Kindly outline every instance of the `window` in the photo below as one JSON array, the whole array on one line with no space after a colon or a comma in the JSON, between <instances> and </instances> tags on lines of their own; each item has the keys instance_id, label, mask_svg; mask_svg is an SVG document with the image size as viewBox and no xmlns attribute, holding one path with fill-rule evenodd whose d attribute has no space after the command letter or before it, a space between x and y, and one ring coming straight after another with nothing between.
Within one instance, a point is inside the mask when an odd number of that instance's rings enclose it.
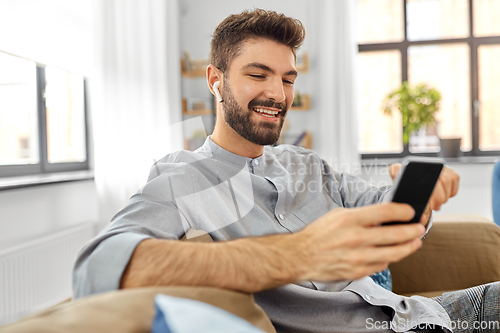
<instances>
[{"instance_id":1,"label":"window","mask_svg":"<svg viewBox=\"0 0 500 333\"><path fill-rule=\"evenodd\" d=\"M85 82L82 76L48 66L43 67L31 61L0 52L0 177L17 176L23 175L88 169L85 98Z\"/></svg>"},{"instance_id":2,"label":"window","mask_svg":"<svg viewBox=\"0 0 500 333\"><path fill-rule=\"evenodd\" d=\"M461 137L461 151L466 156L500 155L500 63L500 22L497 18L500 11L500 0L358 0L359 86L360 97L359 124L360 133L359 150L363 158L401 157L412 154L430 156L437 156L440 150L439 138ZM393 113L391 117L382 112L382 102L389 93L399 87L404 80L413 85L424 83L436 89L441 93L440 110L436 116L436 124L411 135L408 146L403 144L401 115Z\"/></svg>"}]
</instances>

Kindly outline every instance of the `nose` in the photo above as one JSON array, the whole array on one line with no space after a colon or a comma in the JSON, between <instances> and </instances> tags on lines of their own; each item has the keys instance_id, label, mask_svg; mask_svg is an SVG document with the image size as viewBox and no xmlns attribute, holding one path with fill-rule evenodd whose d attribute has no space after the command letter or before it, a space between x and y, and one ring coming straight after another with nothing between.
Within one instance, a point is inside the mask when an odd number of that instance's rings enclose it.
<instances>
[{"instance_id":1,"label":"nose","mask_svg":"<svg viewBox=\"0 0 500 333\"><path fill-rule=\"evenodd\" d=\"M284 85L281 79L282 78L270 80L266 90L265 93L266 98L274 100L277 103L281 103L285 101L286 97L284 89Z\"/></svg>"}]
</instances>

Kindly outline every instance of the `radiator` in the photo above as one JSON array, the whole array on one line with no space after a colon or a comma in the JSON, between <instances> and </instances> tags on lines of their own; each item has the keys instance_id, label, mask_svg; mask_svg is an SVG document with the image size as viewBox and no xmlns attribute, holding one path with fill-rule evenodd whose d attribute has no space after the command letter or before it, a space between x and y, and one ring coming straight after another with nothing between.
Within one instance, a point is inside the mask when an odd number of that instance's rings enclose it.
<instances>
[{"instance_id":1,"label":"radiator","mask_svg":"<svg viewBox=\"0 0 500 333\"><path fill-rule=\"evenodd\" d=\"M456 197L449 199L441 208L437 214L470 214L483 216L493 220L492 201L492 197L491 188L483 186L472 186L466 185L461 187Z\"/></svg>"},{"instance_id":2,"label":"radiator","mask_svg":"<svg viewBox=\"0 0 500 333\"><path fill-rule=\"evenodd\" d=\"M0 326L9 323L34 312L62 301L71 296L72 268L78 252L85 243L95 235L95 224L80 224L80 225L59 231L55 233L0 250Z\"/></svg>"}]
</instances>

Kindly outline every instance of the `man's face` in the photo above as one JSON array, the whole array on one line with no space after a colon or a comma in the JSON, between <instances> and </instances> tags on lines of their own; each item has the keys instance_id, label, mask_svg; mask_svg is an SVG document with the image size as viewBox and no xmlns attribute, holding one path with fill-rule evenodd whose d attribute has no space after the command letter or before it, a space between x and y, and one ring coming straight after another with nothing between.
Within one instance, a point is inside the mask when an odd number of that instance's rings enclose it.
<instances>
[{"instance_id":1,"label":"man's face","mask_svg":"<svg viewBox=\"0 0 500 333\"><path fill-rule=\"evenodd\" d=\"M225 76L221 91L224 101L222 105L224 121L241 136L249 141L259 145L267 145L274 144L278 139L285 119L286 113L293 101L294 95L294 82L297 76L297 72L295 68L295 58L290 48L284 45L263 38L247 40L242 47L241 54L233 59Z\"/></svg>"}]
</instances>

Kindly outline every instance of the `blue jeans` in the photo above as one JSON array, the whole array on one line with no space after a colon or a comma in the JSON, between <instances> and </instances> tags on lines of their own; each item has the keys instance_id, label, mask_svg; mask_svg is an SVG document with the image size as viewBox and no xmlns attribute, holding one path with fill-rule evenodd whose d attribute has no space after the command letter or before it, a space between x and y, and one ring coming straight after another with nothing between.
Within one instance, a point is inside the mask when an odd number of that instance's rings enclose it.
<instances>
[{"instance_id":1,"label":"blue jeans","mask_svg":"<svg viewBox=\"0 0 500 333\"><path fill-rule=\"evenodd\" d=\"M389 291L392 291L392 279L391 274L388 268L383 271L374 274L369 277L373 280L373 281Z\"/></svg>"}]
</instances>

